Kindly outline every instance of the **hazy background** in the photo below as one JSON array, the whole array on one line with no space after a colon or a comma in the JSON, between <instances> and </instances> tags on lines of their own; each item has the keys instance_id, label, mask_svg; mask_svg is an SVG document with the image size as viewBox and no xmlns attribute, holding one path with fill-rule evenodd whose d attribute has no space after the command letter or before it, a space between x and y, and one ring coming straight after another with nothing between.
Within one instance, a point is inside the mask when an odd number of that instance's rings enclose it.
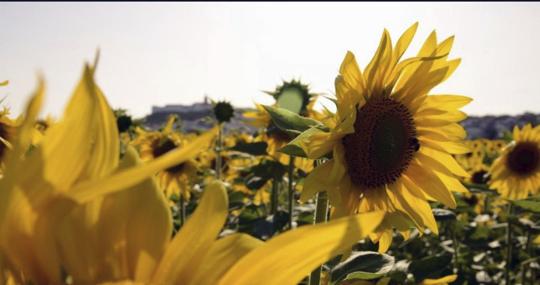
<instances>
[{"instance_id":1,"label":"hazy background","mask_svg":"<svg viewBox=\"0 0 540 285\"><path fill-rule=\"evenodd\" d=\"M261 90L271 90L284 79L299 78L310 84L314 92L334 93L333 82L340 64L347 50L354 51L362 68L366 65L376 49L383 29L387 27L395 43L401 33L415 21L421 23L407 55L414 55L431 30L436 29L440 40L452 35L457 37L450 57L462 57L462 64L450 79L432 92L462 94L475 98L464 110L473 115L494 114L515 114L527 111L540 112L538 85L540 58L540 3L203 3L0 3L0 81L10 80L10 86L0 88L0 98L18 115L35 85L37 71L42 71L47 81L47 99L44 113L60 114L80 75L85 60L92 61L97 47L101 48L101 59L96 78L113 107L124 107L136 116L148 115L152 105L187 104L202 101L204 93L214 99L226 99L238 106L252 106L253 101L271 103Z\"/></svg>"}]
</instances>

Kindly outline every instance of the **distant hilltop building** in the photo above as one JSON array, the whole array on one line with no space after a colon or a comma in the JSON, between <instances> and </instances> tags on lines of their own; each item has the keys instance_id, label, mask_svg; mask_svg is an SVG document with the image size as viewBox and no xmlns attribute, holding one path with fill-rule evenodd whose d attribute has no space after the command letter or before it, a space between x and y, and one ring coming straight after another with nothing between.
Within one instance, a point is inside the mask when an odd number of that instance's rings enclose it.
<instances>
[{"instance_id":1,"label":"distant hilltop building","mask_svg":"<svg viewBox=\"0 0 540 285\"><path fill-rule=\"evenodd\" d=\"M152 106L152 112L144 118L144 126L150 129L156 130L164 126L169 115L177 115L180 119L180 130L184 132L192 132L203 131L211 128L217 123L213 111L213 106L209 98L206 95L203 102L191 104L192 105L170 104L163 106ZM242 118L242 113L248 109L243 108L235 109L235 113L233 119L225 125L225 131L244 132L255 132L254 128L245 124Z\"/></svg>"}]
</instances>

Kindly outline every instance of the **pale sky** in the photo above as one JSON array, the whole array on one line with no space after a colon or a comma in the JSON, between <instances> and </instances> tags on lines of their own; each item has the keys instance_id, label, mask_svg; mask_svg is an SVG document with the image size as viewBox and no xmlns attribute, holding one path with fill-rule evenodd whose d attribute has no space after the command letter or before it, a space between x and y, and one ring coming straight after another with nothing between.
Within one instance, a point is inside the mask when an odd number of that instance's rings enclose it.
<instances>
[{"instance_id":1,"label":"pale sky","mask_svg":"<svg viewBox=\"0 0 540 285\"><path fill-rule=\"evenodd\" d=\"M354 52L362 69L368 63L376 48L384 28L388 29L394 42L404 30L417 20L421 24L406 56L414 56L432 29L437 30L440 41L451 35L457 36L450 58L462 58L461 65L450 79L435 89L434 94L463 94L475 100L463 110L472 115L495 114L516 114L528 111L540 113L540 93L536 87L540 74L540 3L316 3L0 3L0 81L10 80L9 87L0 87L0 98L18 115L36 84L36 75L39 70L45 75L47 86L46 104L43 113L59 116L81 74L84 61L92 61L97 47L101 48L101 58L96 78L112 106L126 108L135 116L148 115L152 105L185 104L202 101L204 93L217 100L226 99L238 106L249 107L254 102L271 103L261 90L271 90L284 79L299 78L310 84L312 92L334 93L333 82L340 64L347 50Z\"/></svg>"}]
</instances>

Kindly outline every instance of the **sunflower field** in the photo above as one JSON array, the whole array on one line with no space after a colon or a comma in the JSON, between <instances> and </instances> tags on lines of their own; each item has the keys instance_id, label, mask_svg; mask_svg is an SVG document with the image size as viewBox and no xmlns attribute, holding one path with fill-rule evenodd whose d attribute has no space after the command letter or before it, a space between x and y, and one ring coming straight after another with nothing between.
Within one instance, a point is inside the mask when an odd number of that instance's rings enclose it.
<instances>
[{"instance_id":1,"label":"sunflower field","mask_svg":"<svg viewBox=\"0 0 540 285\"><path fill-rule=\"evenodd\" d=\"M149 128L122 109L113 110L95 79L99 61L99 52L94 62L85 64L79 80L60 119L38 117L46 92L45 80L40 77L22 115L15 117L5 107L0 116L0 284L291 284L322 285L457 284L540 284L540 126L516 126L500 140L470 139L461 123L467 116L461 109L475 97L430 92L452 75L461 60L450 56L454 38L439 40L435 32L430 34L414 57L402 58L418 30L416 22L394 42L385 29L373 58L361 68L352 52L347 52L335 77L335 95L316 93L299 80L286 81L267 93L275 104L257 104L239 116L254 132L226 127L238 111L227 101L214 102L210 128L191 132L180 131L181 117L171 116L158 128ZM316 109L315 103L323 101L336 106L332 109Z\"/></svg>"}]
</instances>

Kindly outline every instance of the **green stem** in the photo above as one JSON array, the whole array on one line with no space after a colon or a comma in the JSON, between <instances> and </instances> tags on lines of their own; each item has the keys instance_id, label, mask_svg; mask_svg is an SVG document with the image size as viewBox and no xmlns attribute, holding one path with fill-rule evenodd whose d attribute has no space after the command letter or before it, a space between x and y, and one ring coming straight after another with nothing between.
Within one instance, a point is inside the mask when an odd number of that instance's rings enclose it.
<instances>
[{"instance_id":1,"label":"green stem","mask_svg":"<svg viewBox=\"0 0 540 285\"><path fill-rule=\"evenodd\" d=\"M317 194L316 207L314 224L317 224L326 222L328 211L328 198L326 192L320 192ZM322 268L323 267L319 266L310 274L309 279L309 285L320 285L320 280Z\"/></svg>"},{"instance_id":2,"label":"green stem","mask_svg":"<svg viewBox=\"0 0 540 285\"><path fill-rule=\"evenodd\" d=\"M454 251L454 266L456 270L456 274L460 272L459 264L458 259L459 261L459 244L456 236L455 229L455 225L451 230L451 234L453 243Z\"/></svg>"},{"instance_id":3,"label":"green stem","mask_svg":"<svg viewBox=\"0 0 540 285\"><path fill-rule=\"evenodd\" d=\"M525 247L525 253L530 256L531 239L532 235L530 229L527 233L527 237ZM528 268L529 268L528 263L524 263L522 267L521 278L521 283L524 285L526 280L526 275Z\"/></svg>"},{"instance_id":4,"label":"green stem","mask_svg":"<svg viewBox=\"0 0 540 285\"><path fill-rule=\"evenodd\" d=\"M181 228L184 224L186 219L186 210L184 197L181 193L180 195L179 202L179 214L180 226Z\"/></svg>"},{"instance_id":5,"label":"green stem","mask_svg":"<svg viewBox=\"0 0 540 285\"><path fill-rule=\"evenodd\" d=\"M277 212L278 206L278 202L279 186L278 182L276 178L273 178L272 181L271 200L270 214L274 216Z\"/></svg>"},{"instance_id":6,"label":"green stem","mask_svg":"<svg viewBox=\"0 0 540 285\"><path fill-rule=\"evenodd\" d=\"M221 156L222 144L222 124L219 124L218 127L218 135L216 143L216 163L215 167L216 177L218 180L221 179L222 160Z\"/></svg>"},{"instance_id":7,"label":"green stem","mask_svg":"<svg viewBox=\"0 0 540 285\"><path fill-rule=\"evenodd\" d=\"M487 195L485 195L484 208L484 214L491 214L489 213L490 199L490 195L485 194Z\"/></svg>"},{"instance_id":8,"label":"green stem","mask_svg":"<svg viewBox=\"0 0 540 285\"><path fill-rule=\"evenodd\" d=\"M511 223L512 225L513 204L509 201L508 208L508 216L507 235L507 239L506 237L507 245L507 257L505 269L505 284L508 285L510 284L510 268L512 260L512 228Z\"/></svg>"},{"instance_id":9,"label":"green stem","mask_svg":"<svg viewBox=\"0 0 540 285\"><path fill-rule=\"evenodd\" d=\"M289 200L288 207L289 215L288 228L291 229L293 228L293 219L294 197L294 183L293 185L294 177L294 163L295 157L293 156L289 156L288 180L288 196Z\"/></svg>"},{"instance_id":10,"label":"green stem","mask_svg":"<svg viewBox=\"0 0 540 285\"><path fill-rule=\"evenodd\" d=\"M279 189L279 185L280 181L276 178L273 178L272 181L271 203L271 213L273 216L272 222L274 227L277 233L277 227L276 229L277 223L278 202Z\"/></svg>"}]
</instances>

